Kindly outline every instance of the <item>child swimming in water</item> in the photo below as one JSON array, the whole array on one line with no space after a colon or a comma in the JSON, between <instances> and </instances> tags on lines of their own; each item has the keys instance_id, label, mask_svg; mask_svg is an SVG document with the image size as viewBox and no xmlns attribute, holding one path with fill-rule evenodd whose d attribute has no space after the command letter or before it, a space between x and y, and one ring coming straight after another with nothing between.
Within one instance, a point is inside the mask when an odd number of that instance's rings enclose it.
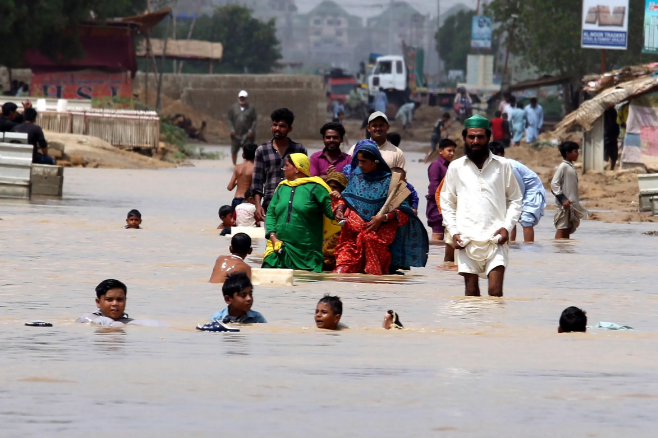
<instances>
[{"instance_id":1,"label":"child swimming in water","mask_svg":"<svg viewBox=\"0 0 658 438\"><path fill-rule=\"evenodd\" d=\"M224 283L222 290L227 307L223 310L219 311L212 315L211 321L219 321L225 323L240 323L244 324L259 323L266 323L265 318L258 312L251 310L253 303L253 287L247 274L243 272L234 272L229 275Z\"/></svg>"},{"instance_id":2,"label":"child swimming in water","mask_svg":"<svg viewBox=\"0 0 658 438\"><path fill-rule=\"evenodd\" d=\"M339 297L327 294L322 298L320 299L316 306L315 317L316 327L321 329L334 330L338 330L342 328L339 324L343 312L342 303Z\"/></svg>"},{"instance_id":3,"label":"child swimming in water","mask_svg":"<svg viewBox=\"0 0 658 438\"><path fill-rule=\"evenodd\" d=\"M138 210L134 209L133 209L131 210L130 210L127 216L126 222L125 229L141 229L140 225L142 224L141 214Z\"/></svg>"},{"instance_id":4,"label":"child swimming in water","mask_svg":"<svg viewBox=\"0 0 658 438\"><path fill-rule=\"evenodd\" d=\"M244 233L237 233L232 237L229 249L231 256L219 256L216 261L209 282L212 283L224 283L230 274L236 272L245 272L250 279L251 277L251 267L243 261L248 255L252 253L251 240L250 236Z\"/></svg>"},{"instance_id":5,"label":"child swimming in water","mask_svg":"<svg viewBox=\"0 0 658 438\"><path fill-rule=\"evenodd\" d=\"M559 322L558 333L581 332L586 332L587 328L587 319L586 312L581 309L574 306L572 306L565 309L562 313Z\"/></svg>"},{"instance_id":6,"label":"child swimming in water","mask_svg":"<svg viewBox=\"0 0 658 438\"><path fill-rule=\"evenodd\" d=\"M148 320L136 320L128 317L125 311L127 296L127 286L119 280L112 279L108 279L101 282L96 288L96 304L99 310L96 312L86 314L77 319L75 323L88 323L97 324L106 327L120 327L127 324L136 325L159 326L165 326L167 325L158 321Z\"/></svg>"},{"instance_id":7,"label":"child swimming in water","mask_svg":"<svg viewBox=\"0 0 658 438\"><path fill-rule=\"evenodd\" d=\"M218 227L218 229L221 229L220 236L223 236L231 234L231 230L234 208L228 205L223 205L225 206L220 207L218 214L222 223Z\"/></svg>"}]
</instances>

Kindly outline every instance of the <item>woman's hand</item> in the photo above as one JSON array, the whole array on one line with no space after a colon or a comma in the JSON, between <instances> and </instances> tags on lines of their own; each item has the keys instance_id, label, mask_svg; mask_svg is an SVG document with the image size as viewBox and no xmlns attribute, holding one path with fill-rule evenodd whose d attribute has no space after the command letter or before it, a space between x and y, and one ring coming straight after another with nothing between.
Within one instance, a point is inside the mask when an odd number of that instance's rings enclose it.
<instances>
[{"instance_id":1,"label":"woman's hand","mask_svg":"<svg viewBox=\"0 0 658 438\"><path fill-rule=\"evenodd\" d=\"M334 191L331 192L330 195L331 198L338 201L338 200L342 199L340 192L334 190Z\"/></svg>"},{"instance_id":2,"label":"woman's hand","mask_svg":"<svg viewBox=\"0 0 658 438\"><path fill-rule=\"evenodd\" d=\"M273 232L271 235L270 233L270 240L272 244L273 247L273 249L277 242L281 242L276 236Z\"/></svg>"},{"instance_id":3,"label":"woman's hand","mask_svg":"<svg viewBox=\"0 0 658 438\"><path fill-rule=\"evenodd\" d=\"M382 214L382 215L373 216L371 220L368 224L367 229L369 231L377 231L384 222L386 218L386 215Z\"/></svg>"}]
</instances>

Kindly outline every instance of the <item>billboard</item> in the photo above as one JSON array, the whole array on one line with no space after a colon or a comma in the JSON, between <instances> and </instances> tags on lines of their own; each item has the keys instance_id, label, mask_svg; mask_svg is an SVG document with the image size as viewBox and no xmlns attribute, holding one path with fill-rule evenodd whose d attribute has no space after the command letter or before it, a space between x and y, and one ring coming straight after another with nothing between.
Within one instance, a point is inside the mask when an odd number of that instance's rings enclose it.
<instances>
[{"instance_id":1,"label":"billboard","mask_svg":"<svg viewBox=\"0 0 658 438\"><path fill-rule=\"evenodd\" d=\"M69 99L89 99L105 97L132 97L132 88L130 76L125 73L77 72L54 72L52 73L35 73L32 78L31 85L31 95L37 97L41 96L45 97Z\"/></svg>"},{"instance_id":2,"label":"billboard","mask_svg":"<svg viewBox=\"0 0 658 438\"><path fill-rule=\"evenodd\" d=\"M471 47L481 49L491 49L492 31L492 21L490 17L482 16L472 16L472 30Z\"/></svg>"},{"instance_id":3,"label":"billboard","mask_svg":"<svg viewBox=\"0 0 658 438\"><path fill-rule=\"evenodd\" d=\"M646 0L644 20L644 40L642 53L649 54L658 54L658 1L650 0Z\"/></svg>"},{"instance_id":4,"label":"billboard","mask_svg":"<svg viewBox=\"0 0 658 438\"><path fill-rule=\"evenodd\" d=\"M608 49L627 50L629 0L583 0L582 28L581 45L582 48Z\"/></svg>"}]
</instances>

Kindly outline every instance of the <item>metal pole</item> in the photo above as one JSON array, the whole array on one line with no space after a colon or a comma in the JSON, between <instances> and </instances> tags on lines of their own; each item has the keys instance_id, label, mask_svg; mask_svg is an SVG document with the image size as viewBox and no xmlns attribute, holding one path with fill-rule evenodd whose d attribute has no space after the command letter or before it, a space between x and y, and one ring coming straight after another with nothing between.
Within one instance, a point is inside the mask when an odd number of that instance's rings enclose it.
<instances>
[{"instance_id":1,"label":"metal pole","mask_svg":"<svg viewBox=\"0 0 658 438\"><path fill-rule=\"evenodd\" d=\"M441 80L442 70L441 66L440 47L440 26L441 28L440 21L440 0L437 0L437 13L436 18L437 22L436 41L436 50L438 59L438 63L437 68L438 66L437 77L437 85Z\"/></svg>"},{"instance_id":2,"label":"metal pole","mask_svg":"<svg viewBox=\"0 0 658 438\"><path fill-rule=\"evenodd\" d=\"M388 35L389 39L388 48L388 54L392 54L393 46L393 11L394 1L392 0L390 1L389 12L389 24Z\"/></svg>"},{"instance_id":3,"label":"metal pole","mask_svg":"<svg viewBox=\"0 0 658 438\"><path fill-rule=\"evenodd\" d=\"M509 80L507 77L507 73L509 54L513 36L514 24L515 24L516 16L512 16L512 21L510 25L509 33L508 38L508 42L506 52L504 68L503 75L503 84L509 87ZM502 89L505 90L505 86Z\"/></svg>"},{"instance_id":4,"label":"metal pole","mask_svg":"<svg viewBox=\"0 0 658 438\"><path fill-rule=\"evenodd\" d=\"M165 38L163 46L162 63L159 74L157 90L156 107L157 110L161 110L162 108L161 92L163 76L164 71L165 67L166 57L166 53L168 38L169 28L170 22L171 24L172 15L170 15L165 34L164 35Z\"/></svg>"}]
</instances>

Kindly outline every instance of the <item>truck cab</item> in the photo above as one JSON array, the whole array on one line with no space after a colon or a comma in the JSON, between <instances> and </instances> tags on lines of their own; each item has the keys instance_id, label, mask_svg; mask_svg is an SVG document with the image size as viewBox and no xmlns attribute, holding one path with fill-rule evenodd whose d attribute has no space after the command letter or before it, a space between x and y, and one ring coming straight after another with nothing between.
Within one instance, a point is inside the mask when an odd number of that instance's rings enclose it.
<instances>
[{"instance_id":1,"label":"truck cab","mask_svg":"<svg viewBox=\"0 0 658 438\"><path fill-rule=\"evenodd\" d=\"M407 102L409 97L408 74L408 70L403 56L397 55L387 55L378 57L368 80L368 88L370 96L374 96L382 87L385 91L389 102L389 107L387 111L387 115L394 116L400 106Z\"/></svg>"}]
</instances>

